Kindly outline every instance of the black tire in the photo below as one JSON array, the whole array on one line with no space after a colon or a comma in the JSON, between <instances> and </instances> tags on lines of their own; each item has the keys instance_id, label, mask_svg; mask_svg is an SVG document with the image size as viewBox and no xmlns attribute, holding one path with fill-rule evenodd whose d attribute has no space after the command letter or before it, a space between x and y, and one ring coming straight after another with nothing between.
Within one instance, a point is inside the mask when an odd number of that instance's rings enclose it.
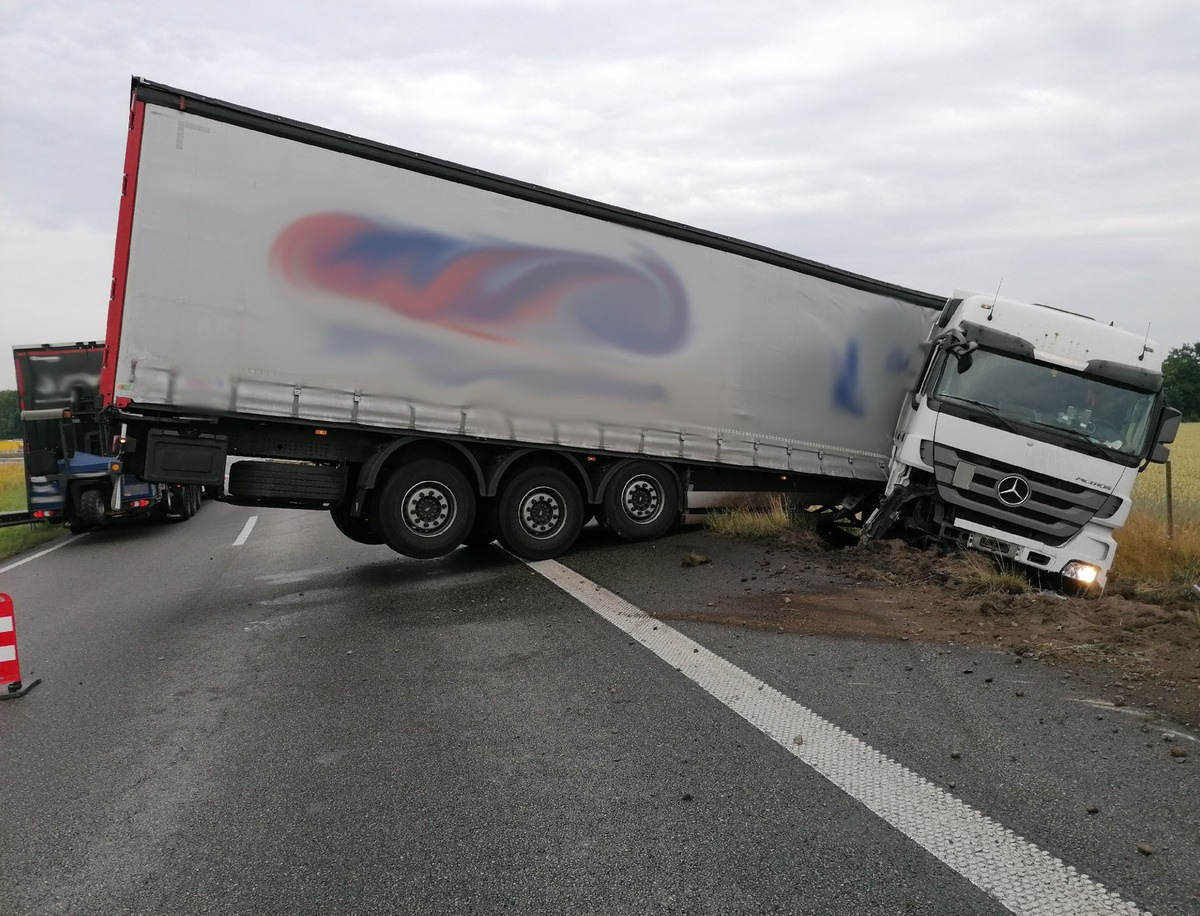
<instances>
[{"instance_id":1,"label":"black tire","mask_svg":"<svg viewBox=\"0 0 1200 916\"><path fill-rule=\"evenodd\" d=\"M273 462L238 461L231 466L229 476L230 496L254 499L334 503L342 500L345 490L345 474L342 468Z\"/></svg>"},{"instance_id":2,"label":"black tire","mask_svg":"<svg viewBox=\"0 0 1200 916\"><path fill-rule=\"evenodd\" d=\"M359 543L370 545L379 545L385 543L384 539L373 527L369 518L360 516L351 516L348 512L348 505L343 502L331 507L330 514L334 523L341 533L350 539Z\"/></svg>"},{"instance_id":3,"label":"black tire","mask_svg":"<svg viewBox=\"0 0 1200 916\"><path fill-rule=\"evenodd\" d=\"M392 549L401 554L419 559L443 557L459 546L472 529L476 515L475 494L466 476L452 465L438 459L424 459L401 465L394 470L378 493L371 516L374 529Z\"/></svg>"},{"instance_id":4,"label":"black tire","mask_svg":"<svg viewBox=\"0 0 1200 916\"><path fill-rule=\"evenodd\" d=\"M568 550L580 533L585 519L585 505L578 487L568 475L554 468L534 467L518 473L504 483L494 504L492 516L498 540L506 549L523 558L536 560L556 557Z\"/></svg>"},{"instance_id":5,"label":"black tire","mask_svg":"<svg viewBox=\"0 0 1200 916\"><path fill-rule=\"evenodd\" d=\"M630 542L648 540L662 536L670 530L678 518L680 503L678 487L672 474L666 467L650 461L634 461L620 467L607 483L598 517L606 528L617 537Z\"/></svg>"},{"instance_id":6,"label":"black tire","mask_svg":"<svg viewBox=\"0 0 1200 916\"><path fill-rule=\"evenodd\" d=\"M104 522L106 515L106 509L104 495L101 490L93 488L86 490L79 494L75 516L71 523L72 530L80 533L90 530Z\"/></svg>"},{"instance_id":7,"label":"black tire","mask_svg":"<svg viewBox=\"0 0 1200 916\"><path fill-rule=\"evenodd\" d=\"M166 516L169 520L178 523L186 520L192 516L190 503L187 498L186 487L167 486L164 498L167 506Z\"/></svg>"},{"instance_id":8,"label":"black tire","mask_svg":"<svg viewBox=\"0 0 1200 916\"><path fill-rule=\"evenodd\" d=\"M494 512L493 508L494 498L477 498L476 519L470 531L463 540L463 545L471 547L479 547L488 545L496 541L496 536L493 518Z\"/></svg>"},{"instance_id":9,"label":"black tire","mask_svg":"<svg viewBox=\"0 0 1200 916\"><path fill-rule=\"evenodd\" d=\"M192 509L192 516L200 511L203 501L203 491L201 487L197 485L190 485L189 489L191 497Z\"/></svg>"}]
</instances>

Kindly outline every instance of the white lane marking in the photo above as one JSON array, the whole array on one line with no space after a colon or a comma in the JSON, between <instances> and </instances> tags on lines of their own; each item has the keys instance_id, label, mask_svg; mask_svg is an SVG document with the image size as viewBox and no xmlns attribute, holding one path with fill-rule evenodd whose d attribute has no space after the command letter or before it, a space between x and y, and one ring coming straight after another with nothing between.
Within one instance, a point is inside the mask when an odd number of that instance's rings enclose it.
<instances>
[{"instance_id":1,"label":"white lane marking","mask_svg":"<svg viewBox=\"0 0 1200 916\"><path fill-rule=\"evenodd\" d=\"M255 515L249 517L237 539L234 541L232 546L243 546L249 537L259 517Z\"/></svg>"},{"instance_id":2,"label":"white lane marking","mask_svg":"<svg viewBox=\"0 0 1200 916\"><path fill-rule=\"evenodd\" d=\"M0 573L3 573L46 555L67 545L73 543L74 539L66 539L55 545L30 556L0 568Z\"/></svg>"},{"instance_id":3,"label":"white lane marking","mask_svg":"<svg viewBox=\"0 0 1200 916\"><path fill-rule=\"evenodd\" d=\"M553 560L527 562L533 569L659 656L813 769L1019 916L1133 916L1144 911L1023 838L721 657L591 581Z\"/></svg>"}]
</instances>

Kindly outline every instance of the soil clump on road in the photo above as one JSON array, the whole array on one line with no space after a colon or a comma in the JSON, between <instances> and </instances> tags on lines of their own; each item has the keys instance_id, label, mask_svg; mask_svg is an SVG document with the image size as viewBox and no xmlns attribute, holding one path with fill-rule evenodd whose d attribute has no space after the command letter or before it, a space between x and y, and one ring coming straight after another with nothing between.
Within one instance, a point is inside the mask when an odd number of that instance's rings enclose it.
<instances>
[{"instance_id":1,"label":"soil clump on road","mask_svg":"<svg viewBox=\"0 0 1200 916\"><path fill-rule=\"evenodd\" d=\"M1112 578L1103 598L1070 598L1024 585L1018 576L998 576L991 561L983 556L912 548L899 541L884 541L853 548L831 549L809 532L789 533L768 542L735 541L702 532L680 541L680 576L702 574L717 600L698 610L695 601L662 608L656 616L796 633L988 647L1067 669L1090 683L1100 696L1117 707L1132 707L1192 728L1200 727L1200 600L1187 588L1152 588Z\"/></svg>"}]
</instances>

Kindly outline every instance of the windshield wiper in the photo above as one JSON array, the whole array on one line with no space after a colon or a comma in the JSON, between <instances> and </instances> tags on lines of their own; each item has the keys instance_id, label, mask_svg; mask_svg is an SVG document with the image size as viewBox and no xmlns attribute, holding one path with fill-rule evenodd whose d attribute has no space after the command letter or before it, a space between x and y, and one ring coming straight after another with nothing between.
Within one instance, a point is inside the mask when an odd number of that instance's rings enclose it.
<instances>
[{"instance_id":1,"label":"windshield wiper","mask_svg":"<svg viewBox=\"0 0 1200 916\"><path fill-rule=\"evenodd\" d=\"M1037 426L1065 436L1091 447L1087 451L1096 456L1106 459L1112 458L1109 448L1099 440L1080 430L1069 427L1039 423L1035 423Z\"/></svg>"},{"instance_id":2,"label":"windshield wiper","mask_svg":"<svg viewBox=\"0 0 1200 916\"><path fill-rule=\"evenodd\" d=\"M1016 429L1008 419L1002 415L994 405L971 399L954 396L940 395L943 399L972 406L981 409L991 418L995 420L997 425L1006 431L1016 433Z\"/></svg>"}]
</instances>

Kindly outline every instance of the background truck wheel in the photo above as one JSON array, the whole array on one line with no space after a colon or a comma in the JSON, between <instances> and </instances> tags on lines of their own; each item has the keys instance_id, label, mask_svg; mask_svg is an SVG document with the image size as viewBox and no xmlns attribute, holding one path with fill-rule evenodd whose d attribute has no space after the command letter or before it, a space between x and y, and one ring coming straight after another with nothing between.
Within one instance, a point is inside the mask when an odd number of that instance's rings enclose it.
<instances>
[{"instance_id":1,"label":"background truck wheel","mask_svg":"<svg viewBox=\"0 0 1200 916\"><path fill-rule=\"evenodd\" d=\"M168 486L164 496L166 507L165 515L168 519L175 522L185 521L192 516L193 510L187 486Z\"/></svg>"},{"instance_id":2,"label":"background truck wheel","mask_svg":"<svg viewBox=\"0 0 1200 916\"><path fill-rule=\"evenodd\" d=\"M640 541L660 537L669 531L678 517L679 507L678 489L672 474L663 466L649 461L635 461L620 467L606 485L600 516L608 530L621 539L628 541Z\"/></svg>"},{"instance_id":3,"label":"background truck wheel","mask_svg":"<svg viewBox=\"0 0 1200 916\"><path fill-rule=\"evenodd\" d=\"M347 503L342 502L330 508L330 515L339 531L350 539L359 543L371 545L379 545L384 543L384 539L373 527L369 518L349 515Z\"/></svg>"},{"instance_id":4,"label":"background truck wheel","mask_svg":"<svg viewBox=\"0 0 1200 916\"><path fill-rule=\"evenodd\" d=\"M106 512L104 494L98 489L88 489L79 494L74 518L71 523L72 530L76 532L85 532L103 523Z\"/></svg>"},{"instance_id":5,"label":"background truck wheel","mask_svg":"<svg viewBox=\"0 0 1200 916\"><path fill-rule=\"evenodd\" d=\"M471 530L476 516L475 495L465 475L452 465L438 459L423 459L399 466L390 476L377 496L371 516L374 529L394 551L420 560L444 556L459 546Z\"/></svg>"},{"instance_id":6,"label":"background truck wheel","mask_svg":"<svg viewBox=\"0 0 1200 916\"><path fill-rule=\"evenodd\" d=\"M505 483L494 505L493 522L499 542L514 554L529 559L548 559L562 554L573 544L583 526L585 508L578 487L565 473L551 468L531 468L517 474Z\"/></svg>"}]
</instances>

